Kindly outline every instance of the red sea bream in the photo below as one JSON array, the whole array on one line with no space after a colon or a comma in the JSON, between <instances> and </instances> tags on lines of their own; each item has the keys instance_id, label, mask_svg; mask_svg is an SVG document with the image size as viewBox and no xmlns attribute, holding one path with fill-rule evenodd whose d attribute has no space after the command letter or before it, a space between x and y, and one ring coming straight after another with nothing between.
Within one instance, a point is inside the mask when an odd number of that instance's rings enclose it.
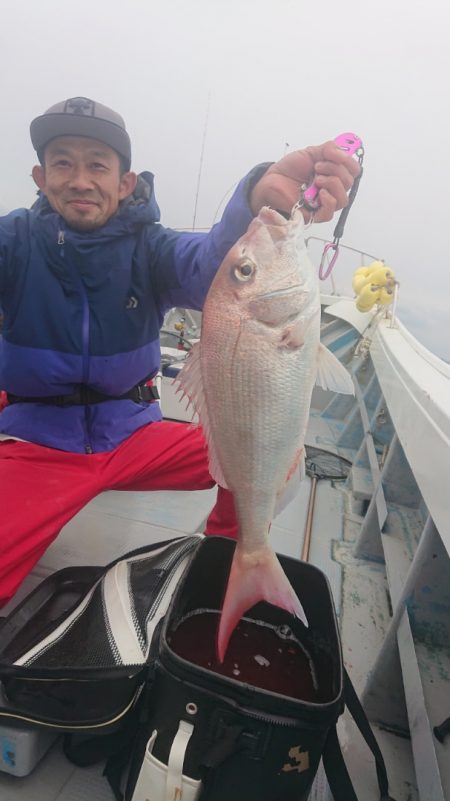
<instances>
[{"instance_id":1,"label":"red sea bream","mask_svg":"<svg viewBox=\"0 0 450 801\"><path fill-rule=\"evenodd\" d=\"M286 609L307 623L303 609L269 542L269 529L274 516L304 473L304 441L313 387L316 382L325 388L353 394L353 383L347 371L320 342L320 303L317 273L310 261L304 239L304 223L301 211L296 208L289 220L266 206L251 223L246 233L231 249L222 263L210 288L203 311L201 339L193 348L180 377L181 388L193 403L208 443L211 474L218 483L233 493L239 525L239 535L222 610L218 636L218 657L223 660L230 636L245 611L262 600Z\"/></svg>"}]
</instances>

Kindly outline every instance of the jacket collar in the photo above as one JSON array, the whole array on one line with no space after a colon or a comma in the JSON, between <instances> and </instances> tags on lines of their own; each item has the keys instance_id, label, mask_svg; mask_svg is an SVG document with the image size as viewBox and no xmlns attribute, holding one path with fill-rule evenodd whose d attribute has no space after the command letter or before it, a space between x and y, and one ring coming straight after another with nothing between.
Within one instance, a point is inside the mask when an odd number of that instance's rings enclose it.
<instances>
[{"instance_id":1,"label":"jacket collar","mask_svg":"<svg viewBox=\"0 0 450 801\"><path fill-rule=\"evenodd\" d=\"M91 288L100 288L112 269L111 249L103 246L116 243L120 246L119 240L127 240L126 249L130 254L133 265L135 260L133 255L138 248L146 226L159 221L160 214L153 190L153 174L144 171L138 178L138 182L133 196L121 203L118 212L102 226L87 232L80 232L70 228L61 216L52 209L45 195L40 194L32 209L32 227L49 268L58 278L66 295L77 291L76 272L80 275L85 285ZM115 248L115 259L119 258L124 248L119 247Z\"/></svg>"}]
</instances>

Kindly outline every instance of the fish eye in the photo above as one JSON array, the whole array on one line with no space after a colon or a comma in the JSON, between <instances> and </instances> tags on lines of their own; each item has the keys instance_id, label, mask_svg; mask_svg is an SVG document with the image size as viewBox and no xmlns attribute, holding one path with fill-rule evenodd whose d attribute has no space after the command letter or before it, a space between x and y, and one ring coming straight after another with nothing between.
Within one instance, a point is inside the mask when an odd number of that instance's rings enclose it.
<instances>
[{"instance_id":1,"label":"fish eye","mask_svg":"<svg viewBox=\"0 0 450 801\"><path fill-rule=\"evenodd\" d=\"M235 266L234 271L235 276L239 281L244 282L250 280L254 273L255 269L254 263L248 260L245 260Z\"/></svg>"}]
</instances>

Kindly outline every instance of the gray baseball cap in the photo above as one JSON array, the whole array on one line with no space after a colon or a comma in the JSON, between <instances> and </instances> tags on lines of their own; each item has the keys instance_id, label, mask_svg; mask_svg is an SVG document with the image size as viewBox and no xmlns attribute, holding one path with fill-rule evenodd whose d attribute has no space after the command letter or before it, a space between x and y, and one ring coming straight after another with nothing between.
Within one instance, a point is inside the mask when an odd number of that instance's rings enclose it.
<instances>
[{"instance_id":1,"label":"gray baseball cap","mask_svg":"<svg viewBox=\"0 0 450 801\"><path fill-rule=\"evenodd\" d=\"M125 168L129 171L131 163L131 143L122 117L111 109L97 102L85 97L74 97L56 104L32 121L30 127L31 140L41 162L45 147L52 139L63 135L89 137L100 141L114 149L124 160Z\"/></svg>"}]
</instances>

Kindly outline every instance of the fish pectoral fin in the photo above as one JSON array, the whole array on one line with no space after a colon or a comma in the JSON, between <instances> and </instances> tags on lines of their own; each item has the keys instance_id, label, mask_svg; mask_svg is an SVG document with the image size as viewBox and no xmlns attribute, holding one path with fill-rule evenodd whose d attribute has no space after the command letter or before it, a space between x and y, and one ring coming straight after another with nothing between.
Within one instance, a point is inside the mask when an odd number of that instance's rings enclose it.
<instances>
[{"instance_id":1,"label":"fish pectoral fin","mask_svg":"<svg viewBox=\"0 0 450 801\"><path fill-rule=\"evenodd\" d=\"M345 394L355 394L354 385L351 376L347 370L335 356L320 342L318 352L318 359L316 380L316 384L323 388L323 389Z\"/></svg>"},{"instance_id":2,"label":"fish pectoral fin","mask_svg":"<svg viewBox=\"0 0 450 801\"><path fill-rule=\"evenodd\" d=\"M223 662L230 638L235 628L246 611L262 600L286 610L301 620L308 627L308 623L303 608L296 594L282 568L274 551L268 546L249 553L243 553L238 544L235 550L220 620L218 635L217 649L219 662Z\"/></svg>"},{"instance_id":3,"label":"fish pectoral fin","mask_svg":"<svg viewBox=\"0 0 450 801\"><path fill-rule=\"evenodd\" d=\"M176 393L182 392L182 399L188 397L187 409L191 404L197 414L208 446L209 468L212 477L221 487L228 489L214 444L206 400L203 385L201 366L201 342L197 342L193 346L180 372L174 380L179 386Z\"/></svg>"}]
</instances>

